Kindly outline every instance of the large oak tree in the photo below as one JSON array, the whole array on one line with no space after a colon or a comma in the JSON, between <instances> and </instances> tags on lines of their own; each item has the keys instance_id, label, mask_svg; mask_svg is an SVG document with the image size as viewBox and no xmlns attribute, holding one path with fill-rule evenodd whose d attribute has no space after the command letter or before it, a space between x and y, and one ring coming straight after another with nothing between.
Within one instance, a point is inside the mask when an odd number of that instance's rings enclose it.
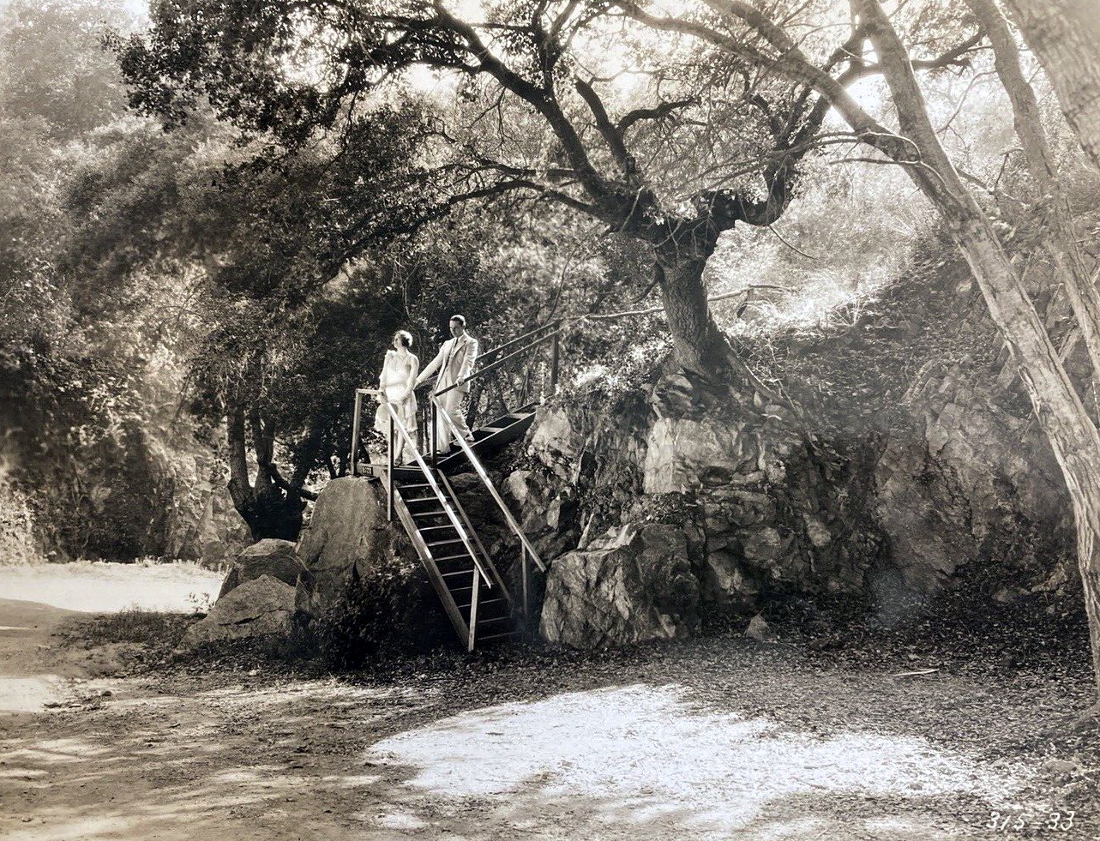
<instances>
[{"instance_id":1,"label":"large oak tree","mask_svg":"<svg viewBox=\"0 0 1100 841\"><path fill-rule=\"evenodd\" d=\"M715 68L705 55L667 55L645 29L598 4L564 0L525 0L483 5L483 12L461 15L442 0L304 0L266 2L176 1L153 3L151 32L121 45L121 61L136 106L178 122L204 97L220 115L251 135L270 136L282 154L322 140L336 150L382 101L398 96L417 67L436 71L438 120L420 164L421 195L435 202L420 214L425 219L458 203L511 192L557 203L602 222L607 228L648 245L679 361L686 367L711 376L742 367L710 315L703 271L721 235L740 223L767 227L779 218L792 198L799 161L814 147L827 103L814 104L806 82L776 83L751 66ZM335 262L351 259L370 243L371 223L348 216ZM397 214L401 198L388 205Z\"/></svg>"}]
</instances>

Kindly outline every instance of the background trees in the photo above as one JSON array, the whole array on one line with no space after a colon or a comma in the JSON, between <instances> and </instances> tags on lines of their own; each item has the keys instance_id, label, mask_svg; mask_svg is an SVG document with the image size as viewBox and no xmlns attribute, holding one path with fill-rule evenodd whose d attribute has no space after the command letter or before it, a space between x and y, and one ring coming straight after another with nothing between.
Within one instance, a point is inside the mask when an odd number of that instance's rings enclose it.
<instances>
[{"instance_id":1,"label":"background trees","mask_svg":"<svg viewBox=\"0 0 1100 841\"><path fill-rule=\"evenodd\" d=\"M268 134L290 151L322 138L337 148L371 119L374 110L414 68L432 68L439 85L455 92L454 100L439 107L435 124L424 128L424 169L416 175L418 197L428 185L433 208L418 211L432 217L459 202L514 192L562 205L648 245L679 360L687 367L710 375L739 365L709 313L702 273L721 235L739 223L768 226L784 212L793 191L799 162L811 148L826 108L811 108L805 85L766 85L751 66L725 66L715 73L706 56L655 50L656 39L598 5L544 1L486 7L483 21L451 12L444 3L267 3L261 8L211 1L185 7L163 2L152 7L153 30L119 47L134 105L177 123L204 97L220 116L252 135ZM408 182L390 179L394 197L384 202L389 214L408 223L418 215L403 204ZM352 258L365 240L349 240L342 257ZM366 219L349 224L370 231Z\"/></svg>"}]
</instances>

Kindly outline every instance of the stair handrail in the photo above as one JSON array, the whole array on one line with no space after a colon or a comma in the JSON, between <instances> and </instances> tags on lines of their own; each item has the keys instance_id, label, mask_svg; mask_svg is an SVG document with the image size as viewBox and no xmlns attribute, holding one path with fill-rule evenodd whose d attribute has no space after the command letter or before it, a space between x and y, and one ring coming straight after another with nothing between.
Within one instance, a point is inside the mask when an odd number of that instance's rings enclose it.
<instances>
[{"instance_id":1,"label":"stair handrail","mask_svg":"<svg viewBox=\"0 0 1100 841\"><path fill-rule=\"evenodd\" d=\"M392 479L394 467L393 448L393 431L396 430L412 452L414 459L440 503L448 518L461 539L479 574L489 588L494 587L491 578L483 566L467 535L465 530L441 490L404 424L397 415L393 405L387 400L379 402L386 407L390 423L387 491L389 498L390 519L392 522L392 496L394 492ZM380 392L372 389L357 389L357 395L369 394L377 396Z\"/></svg>"},{"instance_id":2,"label":"stair handrail","mask_svg":"<svg viewBox=\"0 0 1100 841\"><path fill-rule=\"evenodd\" d=\"M560 328L563 321L562 317L550 321L540 326L506 342L490 349L481 354L482 359L497 354L503 350L528 338L543 331L552 328Z\"/></svg>"},{"instance_id":3,"label":"stair handrail","mask_svg":"<svg viewBox=\"0 0 1100 841\"><path fill-rule=\"evenodd\" d=\"M516 521L488 475L479 458L459 430L447 411L437 399L432 397L436 410L439 414L464 453L477 474L502 512L508 525L520 540L523 547L530 555L541 572L546 572L547 568L523 531Z\"/></svg>"},{"instance_id":4,"label":"stair handrail","mask_svg":"<svg viewBox=\"0 0 1100 841\"><path fill-rule=\"evenodd\" d=\"M558 370L559 338L562 331L562 322L559 320L542 326L487 352L486 356L494 354L505 347L512 345L551 326L555 326L554 330L532 341L518 350L496 360L489 364L479 368L466 377L438 391L433 393L433 397L438 397L452 390L468 383L498 368L508 361L551 339L554 341L553 350L551 375L552 389L556 386Z\"/></svg>"}]
</instances>

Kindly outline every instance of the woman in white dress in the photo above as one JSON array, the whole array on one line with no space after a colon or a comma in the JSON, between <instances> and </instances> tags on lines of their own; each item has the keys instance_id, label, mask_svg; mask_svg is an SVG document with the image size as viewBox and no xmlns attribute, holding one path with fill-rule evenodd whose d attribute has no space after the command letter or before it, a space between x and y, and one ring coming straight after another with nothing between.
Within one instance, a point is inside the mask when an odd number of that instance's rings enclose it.
<instances>
[{"instance_id":1,"label":"woman in white dress","mask_svg":"<svg viewBox=\"0 0 1100 841\"><path fill-rule=\"evenodd\" d=\"M419 372L419 359L410 350L413 340L412 335L404 330L399 330L393 336L393 350L387 350L379 382L379 403L390 403L414 442L417 428L417 404L414 390L416 378ZM395 462L404 463L414 460L413 451L395 431L396 443ZM375 429L385 435L389 434L389 413L383 405L379 405L375 419Z\"/></svg>"}]
</instances>

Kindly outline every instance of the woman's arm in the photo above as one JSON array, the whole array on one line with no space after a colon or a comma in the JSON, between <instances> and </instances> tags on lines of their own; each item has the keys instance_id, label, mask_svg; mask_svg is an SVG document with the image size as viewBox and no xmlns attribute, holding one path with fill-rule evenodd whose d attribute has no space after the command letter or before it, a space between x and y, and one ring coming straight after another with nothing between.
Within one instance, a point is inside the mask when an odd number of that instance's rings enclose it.
<instances>
[{"instance_id":1,"label":"woman's arm","mask_svg":"<svg viewBox=\"0 0 1100 841\"><path fill-rule=\"evenodd\" d=\"M385 385L388 369L391 362L391 357L392 351L386 351L382 368L382 370L379 376L379 398L380 402L384 402L386 398L385 393Z\"/></svg>"},{"instance_id":2,"label":"woman's arm","mask_svg":"<svg viewBox=\"0 0 1100 841\"><path fill-rule=\"evenodd\" d=\"M419 362L418 357L414 354L410 354L411 358L410 360L409 375L407 382L407 386L410 393L414 390L419 370Z\"/></svg>"}]
</instances>

